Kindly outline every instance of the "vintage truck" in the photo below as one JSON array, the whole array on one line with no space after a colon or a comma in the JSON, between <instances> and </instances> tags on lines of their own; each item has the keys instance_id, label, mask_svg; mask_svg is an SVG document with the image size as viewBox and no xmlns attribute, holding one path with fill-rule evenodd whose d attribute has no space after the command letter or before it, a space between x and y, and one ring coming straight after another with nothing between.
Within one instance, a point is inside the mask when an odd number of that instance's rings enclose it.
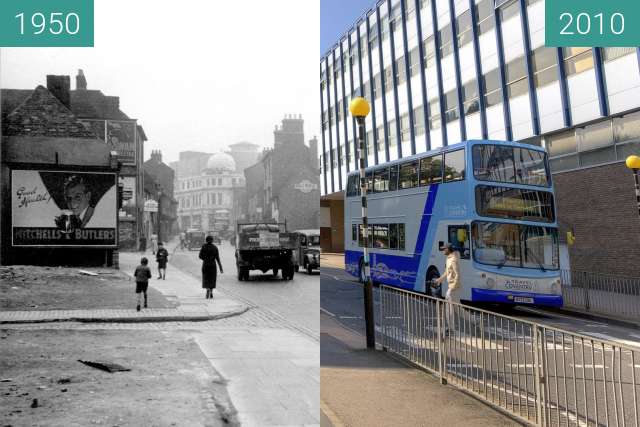
<instances>
[{"instance_id":1,"label":"vintage truck","mask_svg":"<svg viewBox=\"0 0 640 427\"><path fill-rule=\"evenodd\" d=\"M243 281L249 280L250 270L259 270L264 273L273 269L273 275L277 276L279 271L282 271L282 279L291 280L294 276L294 262L293 253L297 244L297 235L286 231L286 223L238 223L236 233L236 261L238 280Z\"/></svg>"}]
</instances>

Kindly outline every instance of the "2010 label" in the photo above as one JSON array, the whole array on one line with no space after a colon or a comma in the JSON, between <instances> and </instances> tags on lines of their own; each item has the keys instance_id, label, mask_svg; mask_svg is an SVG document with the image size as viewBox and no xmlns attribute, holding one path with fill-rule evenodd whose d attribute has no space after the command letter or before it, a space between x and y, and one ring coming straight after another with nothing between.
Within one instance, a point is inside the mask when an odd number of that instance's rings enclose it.
<instances>
[{"instance_id":1,"label":"2010 label","mask_svg":"<svg viewBox=\"0 0 640 427\"><path fill-rule=\"evenodd\" d=\"M592 30L601 35L608 33L616 35L623 35L625 28L625 23L624 14L617 12L613 13L606 19L604 13L599 13L592 16L584 12L578 14L574 17L573 13L565 12L560 15L559 19L564 25L560 33L562 35L573 35L577 34L584 35L590 34Z\"/></svg>"}]
</instances>

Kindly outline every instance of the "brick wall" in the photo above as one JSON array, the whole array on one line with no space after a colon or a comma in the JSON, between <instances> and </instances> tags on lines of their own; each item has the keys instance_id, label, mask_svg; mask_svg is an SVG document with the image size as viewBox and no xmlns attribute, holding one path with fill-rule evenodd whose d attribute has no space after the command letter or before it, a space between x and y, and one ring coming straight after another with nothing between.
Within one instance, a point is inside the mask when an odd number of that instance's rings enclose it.
<instances>
[{"instance_id":1,"label":"brick wall","mask_svg":"<svg viewBox=\"0 0 640 427\"><path fill-rule=\"evenodd\" d=\"M640 277L640 218L637 211L632 174L622 163L554 174L558 216L562 239L567 230L573 228L577 240L570 250L571 268L581 270L610 274Z\"/></svg>"}]
</instances>

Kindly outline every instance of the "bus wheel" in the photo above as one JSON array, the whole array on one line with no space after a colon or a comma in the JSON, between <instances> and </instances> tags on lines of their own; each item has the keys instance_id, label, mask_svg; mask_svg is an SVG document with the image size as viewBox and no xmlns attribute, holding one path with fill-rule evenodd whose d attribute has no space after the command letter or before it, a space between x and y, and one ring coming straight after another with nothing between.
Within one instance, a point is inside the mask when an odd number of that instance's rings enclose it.
<instances>
[{"instance_id":1,"label":"bus wheel","mask_svg":"<svg viewBox=\"0 0 640 427\"><path fill-rule=\"evenodd\" d=\"M431 288L430 283L440 277L440 275L437 269L435 268L430 268L427 273L425 280L425 294L429 296L437 296L441 298L441 296L435 295L433 295L432 291L435 288Z\"/></svg>"},{"instance_id":2,"label":"bus wheel","mask_svg":"<svg viewBox=\"0 0 640 427\"><path fill-rule=\"evenodd\" d=\"M360 283L366 283L366 278L364 264L364 260L362 260L360 261L359 270L359 279Z\"/></svg>"}]
</instances>

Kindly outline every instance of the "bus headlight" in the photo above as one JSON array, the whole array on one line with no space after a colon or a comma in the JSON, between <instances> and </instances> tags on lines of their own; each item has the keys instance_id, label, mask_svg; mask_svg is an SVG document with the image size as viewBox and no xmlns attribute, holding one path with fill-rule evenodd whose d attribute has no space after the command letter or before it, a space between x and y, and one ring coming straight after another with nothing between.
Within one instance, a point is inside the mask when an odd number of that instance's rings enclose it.
<instances>
[{"instance_id":1,"label":"bus headlight","mask_svg":"<svg viewBox=\"0 0 640 427\"><path fill-rule=\"evenodd\" d=\"M561 283L559 279L556 280L551 283L551 292L554 294L560 294L561 292Z\"/></svg>"},{"instance_id":2,"label":"bus headlight","mask_svg":"<svg viewBox=\"0 0 640 427\"><path fill-rule=\"evenodd\" d=\"M490 277L486 279L486 287L489 289L493 289L495 286L495 280L492 278Z\"/></svg>"}]
</instances>

